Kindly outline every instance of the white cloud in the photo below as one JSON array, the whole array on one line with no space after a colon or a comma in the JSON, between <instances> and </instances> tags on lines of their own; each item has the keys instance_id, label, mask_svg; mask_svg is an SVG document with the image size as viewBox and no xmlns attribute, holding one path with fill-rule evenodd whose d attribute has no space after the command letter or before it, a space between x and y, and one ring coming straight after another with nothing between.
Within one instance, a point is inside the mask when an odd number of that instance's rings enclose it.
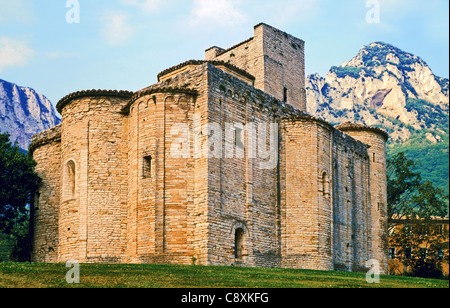
<instances>
[{"instance_id":1,"label":"white cloud","mask_svg":"<svg viewBox=\"0 0 450 308\"><path fill-rule=\"evenodd\" d=\"M133 6L143 10L147 12L154 12L160 8L163 3L163 0L121 0L121 4L122 3L129 6Z\"/></svg>"},{"instance_id":2,"label":"white cloud","mask_svg":"<svg viewBox=\"0 0 450 308\"><path fill-rule=\"evenodd\" d=\"M216 24L223 25L236 25L244 23L247 19L246 15L242 11L237 8L238 2L233 0L194 0L194 7L191 12L190 24L193 25L207 24L212 25Z\"/></svg>"},{"instance_id":3,"label":"white cloud","mask_svg":"<svg viewBox=\"0 0 450 308\"><path fill-rule=\"evenodd\" d=\"M103 25L101 30L101 34L106 43L112 46L118 46L126 44L127 42L133 34L133 29L128 23L129 16L125 13L121 11L114 11L106 10L103 15L101 19Z\"/></svg>"},{"instance_id":4,"label":"white cloud","mask_svg":"<svg viewBox=\"0 0 450 308\"><path fill-rule=\"evenodd\" d=\"M26 65L30 59L34 55L34 51L28 47L26 43L5 37L0 37L0 72L5 68L10 67L22 67Z\"/></svg>"}]
</instances>

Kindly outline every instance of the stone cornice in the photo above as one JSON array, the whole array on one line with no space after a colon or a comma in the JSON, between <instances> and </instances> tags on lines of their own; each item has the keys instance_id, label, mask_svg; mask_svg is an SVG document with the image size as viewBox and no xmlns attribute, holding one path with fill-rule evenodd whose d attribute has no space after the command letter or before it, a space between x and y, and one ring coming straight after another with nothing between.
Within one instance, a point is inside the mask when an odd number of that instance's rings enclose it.
<instances>
[{"instance_id":1,"label":"stone cornice","mask_svg":"<svg viewBox=\"0 0 450 308\"><path fill-rule=\"evenodd\" d=\"M373 127L369 127L364 125L347 122L336 127L339 130L344 132L347 131L367 131L376 133L384 137L384 138L387 142L389 139L389 134L383 130L379 128Z\"/></svg>"},{"instance_id":2,"label":"stone cornice","mask_svg":"<svg viewBox=\"0 0 450 308\"><path fill-rule=\"evenodd\" d=\"M234 45L231 47L220 52L216 55L216 57L226 53L237 48L238 47L251 41L255 38L253 37L250 38L235 45Z\"/></svg>"},{"instance_id":3,"label":"stone cornice","mask_svg":"<svg viewBox=\"0 0 450 308\"><path fill-rule=\"evenodd\" d=\"M144 96L160 93L179 94L183 94L193 96L198 96L198 91L191 89L183 88L161 87L157 87L151 88L151 87L139 91L134 94L126 106L122 109L122 113L125 114L129 114L130 109L133 104L139 99Z\"/></svg>"},{"instance_id":4,"label":"stone cornice","mask_svg":"<svg viewBox=\"0 0 450 308\"><path fill-rule=\"evenodd\" d=\"M50 129L44 131L32 137L31 143L29 147L29 154L32 155L36 149L44 145L54 142L61 142L61 132L62 124L60 124Z\"/></svg>"},{"instance_id":5,"label":"stone cornice","mask_svg":"<svg viewBox=\"0 0 450 308\"><path fill-rule=\"evenodd\" d=\"M283 119L284 122L288 122L305 121L314 122L319 123L333 130L335 129L331 124L321 119L314 117L310 115L297 110L295 111L299 114L297 115L296 115L284 118Z\"/></svg>"},{"instance_id":6,"label":"stone cornice","mask_svg":"<svg viewBox=\"0 0 450 308\"><path fill-rule=\"evenodd\" d=\"M134 94L134 92L129 91L107 90L85 90L81 91L75 92L68 95L63 98L57 103L56 107L59 113L61 113L63 108L69 104L72 100L80 98L89 97L117 97L121 98L130 99Z\"/></svg>"},{"instance_id":7,"label":"stone cornice","mask_svg":"<svg viewBox=\"0 0 450 308\"><path fill-rule=\"evenodd\" d=\"M161 77L162 77L170 73L189 65L201 65L205 63L209 63L215 66L223 66L253 81L257 80L256 79L255 77L246 71L239 68L233 65L223 61L217 61L195 60L190 60L188 61L187 61L167 69L158 74L158 81L160 81Z\"/></svg>"}]
</instances>

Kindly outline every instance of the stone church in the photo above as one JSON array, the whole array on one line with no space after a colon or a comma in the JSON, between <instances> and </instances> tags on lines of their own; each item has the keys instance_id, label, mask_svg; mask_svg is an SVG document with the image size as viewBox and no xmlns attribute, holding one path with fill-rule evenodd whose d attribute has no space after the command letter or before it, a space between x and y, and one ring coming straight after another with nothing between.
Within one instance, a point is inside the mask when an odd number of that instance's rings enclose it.
<instances>
[{"instance_id":1,"label":"stone church","mask_svg":"<svg viewBox=\"0 0 450 308\"><path fill-rule=\"evenodd\" d=\"M384 274L387 269L387 228L386 133L379 129L348 123L335 127L306 113L304 41L263 23L254 27L254 36L228 49L213 47L206 49L206 60L191 60L160 72L157 83L137 92L96 90L82 91L70 94L59 101L56 107L62 116L62 124L35 136L30 147L42 182L32 207L33 241L33 262L63 262L77 260L82 263L149 263L271 267L328 270L364 271L368 260L377 259Z\"/></svg>"}]
</instances>

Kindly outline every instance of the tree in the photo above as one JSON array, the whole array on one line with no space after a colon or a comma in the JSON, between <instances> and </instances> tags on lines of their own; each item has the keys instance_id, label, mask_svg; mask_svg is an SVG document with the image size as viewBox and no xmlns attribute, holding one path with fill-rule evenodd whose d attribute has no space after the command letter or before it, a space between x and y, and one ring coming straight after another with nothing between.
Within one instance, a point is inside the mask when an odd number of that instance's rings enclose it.
<instances>
[{"instance_id":1,"label":"tree","mask_svg":"<svg viewBox=\"0 0 450 308\"><path fill-rule=\"evenodd\" d=\"M418 166L406 157L405 153L402 152L387 160L387 176L388 182L387 186L388 198L388 217L394 220L401 218L405 214L410 211L409 206L409 202L416 189L419 185L421 181L421 175L413 170Z\"/></svg>"},{"instance_id":2,"label":"tree","mask_svg":"<svg viewBox=\"0 0 450 308\"><path fill-rule=\"evenodd\" d=\"M434 186L432 182L423 180L421 174L415 171L417 164L413 161L407 158L405 153L401 152L389 159L387 163L388 191L388 214L391 220L416 218L426 220L428 220L433 217L445 217L448 213L448 209L447 202L448 198L442 190Z\"/></svg>"},{"instance_id":3,"label":"tree","mask_svg":"<svg viewBox=\"0 0 450 308\"><path fill-rule=\"evenodd\" d=\"M443 251L448 257L448 233L435 223L435 218L445 218L448 214L448 198L443 191L435 187L432 182L423 180L420 173L414 171L417 166L414 162L406 157L405 153L399 153L388 160L387 172L388 180L388 204L390 245L397 248L397 255L402 261L405 268L411 268L416 275L437 277L443 261Z\"/></svg>"},{"instance_id":4,"label":"tree","mask_svg":"<svg viewBox=\"0 0 450 308\"><path fill-rule=\"evenodd\" d=\"M13 145L9 139L11 135L7 134L0 134L0 233L11 236L15 239L16 245L15 254L22 256L18 259L23 259L24 252L22 251L25 245L29 247L29 224L30 217L29 208L34 193L40 185L40 179L34 170L36 163L32 158L21 150L17 144Z\"/></svg>"}]
</instances>

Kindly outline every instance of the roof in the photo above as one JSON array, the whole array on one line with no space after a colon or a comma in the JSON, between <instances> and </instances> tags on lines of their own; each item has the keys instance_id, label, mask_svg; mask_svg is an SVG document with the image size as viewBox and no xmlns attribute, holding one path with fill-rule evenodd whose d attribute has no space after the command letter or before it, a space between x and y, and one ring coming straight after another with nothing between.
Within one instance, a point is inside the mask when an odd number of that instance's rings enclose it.
<instances>
[{"instance_id":1,"label":"roof","mask_svg":"<svg viewBox=\"0 0 450 308\"><path fill-rule=\"evenodd\" d=\"M33 136L29 148L29 152L32 156L34 152L34 151L41 146L54 142L61 142L61 134L62 124L59 124L59 125L44 131Z\"/></svg>"},{"instance_id":2,"label":"roof","mask_svg":"<svg viewBox=\"0 0 450 308\"><path fill-rule=\"evenodd\" d=\"M186 66L191 65L201 65L205 63L209 63L215 66L223 66L253 81L255 81L256 78L252 75L246 71L239 68L229 63L222 61L217 61L197 60L191 60L187 61L167 69L159 73L157 77L159 82L161 78L162 77L170 73L178 70Z\"/></svg>"},{"instance_id":3,"label":"roof","mask_svg":"<svg viewBox=\"0 0 450 308\"><path fill-rule=\"evenodd\" d=\"M180 94L184 94L193 96L197 96L199 92L193 89L182 88L170 87L159 87L154 86L154 87L151 86L138 91L134 94L127 104L122 109L122 113L124 114L128 114L130 110L131 107L135 101L144 96L154 94L161 93Z\"/></svg>"},{"instance_id":4,"label":"roof","mask_svg":"<svg viewBox=\"0 0 450 308\"><path fill-rule=\"evenodd\" d=\"M225 49L220 52L216 55L216 57L226 53L237 48L238 47L242 45L252 41L255 38L253 37L252 37L248 39L232 46L232 47Z\"/></svg>"},{"instance_id":5,"label":"roof","mask_svg":"<svg viewBox=\"0 0 450 308\"><path fill-rule=\"evenodd\" d=\"M334 128L331 124L326 121L315 117L301 111L296 110L297 114L297 115L287 117L283 118L283 121L292 121L294 122L298 120L302 120L306 121L315 122L319 123L331 129L335 129Z\"/></svg>"},{"instance_id":6,"label":"roof","mask_svg":"<svg viewBox=\"0 0 450 308\"><path fill-rule=\"evenodd\" d=\"M108 90L84 90L82 91L75 92L68 95L63 98L57 103L56 107L59 113L61 113L63 108L69 104L72 100L85 97L99 97L103 96L112 97L118 97L127 99L131 99L135 92L128 91Z\"/></svg>"},{"instance_id":7,"label":"roof","mask_svg":"<svg viewBox=\"0 0 450 308\"><path fill-rule=\"evenodd\" d=\"M346 131L368 131L376 133L382 135L385 139L386 141L389 140L389 134L385 131L379 128L366 126L364 125L347 122L345 123L340 125L336 127L338 130L345 132Z\"/></svg>"}]
</instances>

